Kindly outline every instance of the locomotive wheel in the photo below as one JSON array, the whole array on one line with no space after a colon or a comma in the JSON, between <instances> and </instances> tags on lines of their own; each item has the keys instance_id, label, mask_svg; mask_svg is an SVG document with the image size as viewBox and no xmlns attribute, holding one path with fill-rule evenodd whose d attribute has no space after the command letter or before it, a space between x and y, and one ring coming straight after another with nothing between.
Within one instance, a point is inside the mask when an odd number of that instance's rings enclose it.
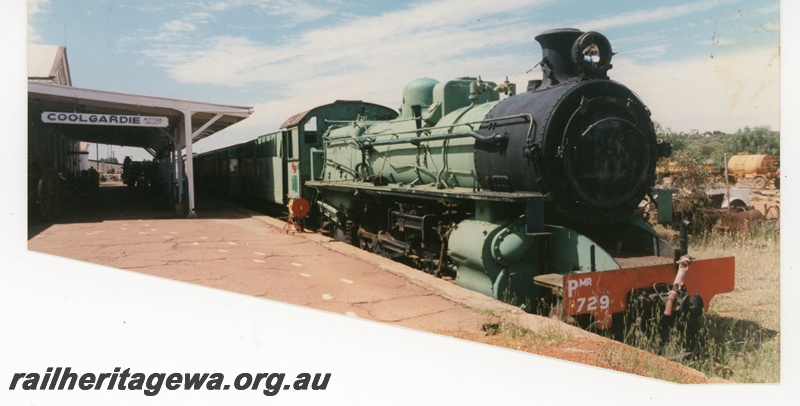
<instances>
[{"instance_id":1,"label":"locomotive wheel","mask_svg":"<svg viewBox=\"0 0 800 406\"><path fill-rule=\"evenodd\" d=\"M359 247L363 250L371 252L376 254L380 254L380 244L378 240L377 241L377 236L373 237L374 238L369 238L359 237Z\"/></svg>"},{"instance_id":2,"label":"locomotive wheel","mask_svg":"<svg viewBox=\"0 0 800 406\"><path fill-rule=\"evenodd\" d=\"M629 312L625 313L623 323L625 330L623 342L633 346L671 358L679 359L693 354L698 355L703 351L703 336L704 316L703 311L704 303L702 298L698 295L687 297L681 303L673 316L664 315L664 304L658 297L654 297L651 290L646 290L637 297L632 295L629 304Z\"/></svg>"},{"instance_id":3,"label":"locomotive wheel","mask_svg":"<svg viewBox=\"0 0 800 406\"><path fill-rule=\"evenodd\" d=\"M694 295L688 300L684 302L682 312L683 321L685 322L685 343L684 348L693 354L699 354L703 349L703 340L702 331L704 324L704 312L703 314L704 302L700 295Z\"/></svg>"},{"instance_id":4,"label":"locomotive wheel","mask_svg":"<svg viewBox=\"0 0 800 406\"><path fill-rule=\"evenodd\" d=\"M662 307L656 302L648 300L641 301L637 301L635 296L632 296L629 306L630 311L624 314L625 319L623 323L625 330L624 341L639 348L655 351L662 345L661 326L661 318L663 311Z\"/></svg>"},{"instance_id":5,"label":"locomotive wheel","mask_svg":"<svg viewBox=\"0 0 800 406\"><path fill-rule=\"evenodd\" d=\"M761 177L757 177L754 181L754 185L756 189L762 190L766 188L767 182L765 178Z\"/></svg>"},{"instance_id":6,"label":"locomotive wheel","mask_svg":"<svg viewBox=\"0 0 800 406\"><path fill-rule=\"evenodd\" d=\"M359 221L359 229L356 235L361 249L381 255L381 250L380 243L377 236L381 229L378 218L374 215L375 213L373 206L368 206L366 210L363 213ZM361 237L361 231L368 233L369 237Z\"/></svg>"}]
</instances>

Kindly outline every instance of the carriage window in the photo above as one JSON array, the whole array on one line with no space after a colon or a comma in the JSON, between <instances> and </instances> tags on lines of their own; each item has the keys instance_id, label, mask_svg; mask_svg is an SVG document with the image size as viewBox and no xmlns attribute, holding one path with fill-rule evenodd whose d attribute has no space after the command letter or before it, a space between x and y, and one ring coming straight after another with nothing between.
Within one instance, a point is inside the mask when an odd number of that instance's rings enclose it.
<instances>
[{"instance_id":1,"label":"carriage window","mask_svg":"<svg viewBox=\"0 0 800 406\"><path fill-rule=\"evenodd\" d=\"M286 159L293 159L298 157L298 147L295 143L295 139L298 129L296 128L290 131L283 131L282 134L285 141L284 145L286 149Z\"/></svg>"},{"instance_id":2,"label":"carriage window","mask_svg":"<svg viewBox=\"0 0 800 406\"><path fill-rule=\"evenodd\" d=\"M283 156L279 152L279 137L280 133L274 133L261 136L258 140L258 157L265 157L269 158Z\"/></svg>"}]
</instances>

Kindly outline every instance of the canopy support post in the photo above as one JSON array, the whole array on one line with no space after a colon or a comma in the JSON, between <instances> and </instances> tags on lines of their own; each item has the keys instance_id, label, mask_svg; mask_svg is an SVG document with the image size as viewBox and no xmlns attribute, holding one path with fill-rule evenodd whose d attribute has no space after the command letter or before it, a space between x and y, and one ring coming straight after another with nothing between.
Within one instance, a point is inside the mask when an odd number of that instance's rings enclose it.
<instances>
[{"instance_id":1,"label":"canopy support post","mask_svg":"<svg viewBox=\"0 0 800 406\"><path fill-rule=\"evenodd\" d=\"M194 176L193 159L193 145L194 139L218 120L223 117L223 114L217 114L196 130L192 131L192 116L194 112L189 110L182 111L184 118L184 141L186 151L184 164L181 168L185 168L185 174L187 178L188 198L188 218L196 218L197 216L195 209Z\"/></svg>"}]
</instances>

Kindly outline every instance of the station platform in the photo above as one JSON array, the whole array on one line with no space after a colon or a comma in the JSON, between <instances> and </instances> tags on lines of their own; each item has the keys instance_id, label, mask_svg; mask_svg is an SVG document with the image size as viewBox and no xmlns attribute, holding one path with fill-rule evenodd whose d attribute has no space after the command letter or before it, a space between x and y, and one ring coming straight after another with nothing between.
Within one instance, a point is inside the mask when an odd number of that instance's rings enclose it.
<instances>
[{"instance_id":1,"label":"station platform","mask_svg":"<svg viewBox=\"0 0 800 406\"><path fill-rule=\"evenodd\" d=\"M288 232L283 230L285 222L209 196L199 195L197 201L197 218L184 218L135 196L124 185L102 185L97 196L75 205L53 225L30 225L28 245L29 250L116 268L122 272L131 271L364 319L467 339L484 335L484 326L495 324L502 318L533 330L560 329L581 338L594 335L551 319L528 314L518 309L390 260L311 232Z\"/></svg>"}]
</instances>

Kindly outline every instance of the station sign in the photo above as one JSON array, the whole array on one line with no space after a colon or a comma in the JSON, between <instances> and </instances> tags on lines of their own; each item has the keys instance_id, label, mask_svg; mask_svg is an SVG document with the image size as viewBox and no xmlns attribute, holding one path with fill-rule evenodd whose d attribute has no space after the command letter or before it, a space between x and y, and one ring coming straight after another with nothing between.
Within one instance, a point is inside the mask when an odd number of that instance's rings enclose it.
<instances>
[{"instance_id":1,"label":"station sign","mask_svg":"<svg viewBox=\"0 0 800 406\"><path fill-rule=\"evenodd\" d=\"M167 127L169 123L168 118L163 116L118 115L114 114L98 114L78 113L56 112L44 112L40 115L43 123L90 125L123 126L146 127Z\"/></svg>"}]
</instances>

